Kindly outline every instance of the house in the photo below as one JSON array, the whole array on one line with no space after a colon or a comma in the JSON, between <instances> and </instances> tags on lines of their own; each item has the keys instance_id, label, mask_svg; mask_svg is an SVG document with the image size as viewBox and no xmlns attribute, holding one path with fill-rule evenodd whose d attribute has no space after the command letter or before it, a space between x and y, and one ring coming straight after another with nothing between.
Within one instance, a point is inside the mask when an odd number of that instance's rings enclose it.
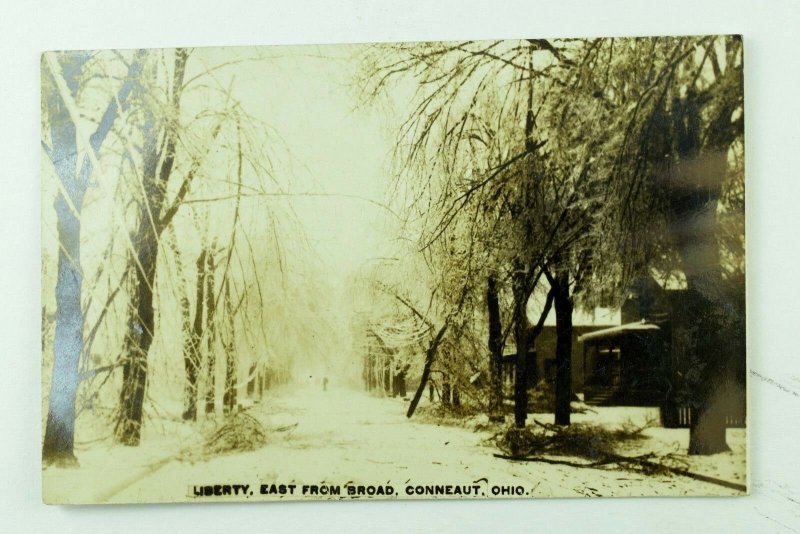
<instances>
[{"instance_id":1,"label":"house","mask_svg":"<svg viewBox=\"0 0 800 534\"><path fill-rule=\"evenodd\" d=\"M579 365L583 370L583 381L575 390L582 391L587 404L654 406L659 407L663 425L669 427L687 427L691 420L691 410L685 397L685 385L692 366L687 357L686 345L689 341L692 327L682 310L686 309L686 290L679 287L664 287L652 278L645 278L639 282L621 308L619 325L582 334L576 338L581 345L581 352L573 352L573 360L581 360ZM724 406L727 426L744 426L746 409L744 336L735 331L724 350L728 351L731 365L725 378Z\"/></svg>"},{"instance_id":2,"label":"house","mask_svg":"<svg viewBox=\"0 0 800 534\"><path fill-rule=\"evenodd\" d=\"M582 345L579 341L581 335L611 327L619 324L620 310L605 308L598 308L590 313L576 309L573 314L572 363L572 389L576 392L580 392L585 380L585 373L582 360L575 355L581 355ZM536 382L543 379L553 382L555 378L556 331L555 320L555 314L552 310L545 320L543 329L536 339L533 347L528 354L528 365L536 366L528 371L529 387L534 387ZM516 354L505 354L503 360L503 379L504 395L512 396L514 387ZM541 308L543 304L534 296L528 308L533 309ZM529 316L533 319L534 315L529 312Z\"/></svg>"},{"instance_id":3,"label":"house","mask_svg":"<svg viewBox=\"0 0 800 534\"><path fill-rule=\"evenodd\" d=\"M585 401L589 404L626 404L659 406L667 389L666 378L669 372L668 346L663 326L644 320L640 320L584 334L578 337L578 341L582 346L581 362L585 377L582 386Z\"/></svg>"}]
</instances>

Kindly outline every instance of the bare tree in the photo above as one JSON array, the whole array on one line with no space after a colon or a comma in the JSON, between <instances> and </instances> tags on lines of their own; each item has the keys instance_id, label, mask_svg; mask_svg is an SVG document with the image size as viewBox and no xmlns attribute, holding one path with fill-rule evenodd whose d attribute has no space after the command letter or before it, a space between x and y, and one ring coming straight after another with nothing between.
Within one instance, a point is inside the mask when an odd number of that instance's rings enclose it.
<instances>
[{"instance_id":1,"label":"bare tree","mask_svg":"<svg viewBox=\"0 0 800 534\"><path fill-rule=\"evenodd\" d=\"M617 91L617 99L628 105L628 112L623 115L624 136L620 142L619 157L613 166L619 198L624 199L620 228L628 272L636 272L643 265L660 265L684 273L687 287L686 317L693 327L687 349L689 362L687 388L692 412L689 452L693 454L709 454L726 450L724 405L719 399L730 369L742 368L743 350L729 350L726 337L741 337L732 328L743 323L744 310L735 294L744 295L743 285L731 293L724 291L726 264L738 262L731 256L722 261L720 235L720 201L731 182L743 184L741 166L735 163L743 145L743 90L741 37L707 37L691 39L661 39L653 42L649 56L630 49L620 58L613 80L622 88L621 76L627 76L624 85L629 91ZM652 243L644 244L637 240L637 226L651 229ZM634 64L649 64L649 76L630 77ZM733 241L744 242L742 226ZM661 216L653 222L653 212Z\"/></svg>"},{"instance_id":2,"label":"bare tree","mask_svg":"<svg viewBox=\"0 0 800 534\"><path fill-rule=\"evenodd\" d=\"M67 53L55 58L47 53L42 58L42 79L49 82L44 84L43 103L44 113L50 124L50 145L42 144L62 184L55 206L58 219L58 238L60 243L56 292L56 322L54 346L54 364L50 390L48 414L43 447L43 460L61 463L74 463L74 436L75 404L79 380L79 361L84 349L84 317L82 303L83 274L80 262L80 216L82 204L103 143L111 130L122 106L126 105L142 66L140 52L135 56L128 69L128 74L114 99L109 102L94 132L88 140L79 139L76 123L80 113L75 102L89 56L85 53ZM79 146L84 143L85 155L79 166Z\"/></svg>"},{"instance_id":3,"label":"bare tree","mask_svg":"<svg viewBox=\"0 0 800 534\"><path fill-rule=\"evenodd\" d=\"M373 73L372 84L366 83L369 94L379 93L391 78L414 75L418 85L408 119L400 130L399 156L409 181L421 184L410 204L427 224L421 234L420 249L445 271L462 273L461 283L468 287L479 273L510 285L514 301L510 323L516 348L515 420L519 427L526 423L529 374L536 374L537 364L527 356L539 329L529 323L527 305L545 271L553 268L553 262L569 260L588 223L579 219L591 209L583 200L590 152L585 141L554 157L559 144L554 142L556 121L561 132L575 127L575 113L566 121L557 116L559 101L550 96L566 84L585 52L582 43L527 40L518 42L444 43L399 46L389 52L390 59L368 63L368 71ZM557 387L566 401L566 417L559 417L559 423L569 423L571 328L560 322L562 337ZM572 314L569 290L555 288L536 324L543 323L556 296L562 319ZM458 238L452 234L461 225L459 238L468 240L467 249L476 253L449 262L447 250ZM445 241L444 252L434 259L435 243ZM494 335L491 342L496 362L500 344ZM566 275L551 278L569 284ZM492 310L491 322L496 333L496 316ZM469 269L458 270L466 258ZM574 162L570 168L563 163L571 157ZM559 268L568 273L569 264ZM414 184L404 189L416 191Z\"/></svg>"}]
</instances>

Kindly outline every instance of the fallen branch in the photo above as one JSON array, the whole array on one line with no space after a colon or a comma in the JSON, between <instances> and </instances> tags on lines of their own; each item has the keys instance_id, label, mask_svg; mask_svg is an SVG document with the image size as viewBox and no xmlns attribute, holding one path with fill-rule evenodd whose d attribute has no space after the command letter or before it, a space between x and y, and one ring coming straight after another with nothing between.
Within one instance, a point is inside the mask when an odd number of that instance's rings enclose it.
<instances>
[{"instance_id":1,"label":"fallen branch","mask_svg":"<svg viewBox=\"0 0 800 534\"><path fill-rule=\"evenodd\" d=\"M687 470L668 466L645 459L648 455L644 457L628 457L617 455L609 455L604 459L589 463L573 462L534 456L528 456L518 457L499 454L495 454L492 456L503 459L513 461L535 462L559 465L565 465L570 467L587 468L606 470L602 466L614 463L619 464L637 464L641 466L645 466L656 471L666 471L672 474L682 476L717 485L730 489L746 492L748 486L692 472Z\"/></svg>"}]
</instances>

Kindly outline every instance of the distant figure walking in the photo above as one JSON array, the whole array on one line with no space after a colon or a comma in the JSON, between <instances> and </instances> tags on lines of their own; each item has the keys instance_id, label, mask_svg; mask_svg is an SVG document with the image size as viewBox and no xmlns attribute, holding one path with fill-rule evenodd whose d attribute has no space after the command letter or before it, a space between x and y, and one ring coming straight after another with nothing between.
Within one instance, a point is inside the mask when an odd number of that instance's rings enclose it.
<instances>
[{"instance_id":1,"label":"distant figure walking","mask_svg":"<svg viewBox=\"0 0 800 534\"><path fill-rule=\"evenodd\" d=\"M327 391L328 382L328 378L327 377L323 377L323 391Z\"/></svg>"}]
</instances>

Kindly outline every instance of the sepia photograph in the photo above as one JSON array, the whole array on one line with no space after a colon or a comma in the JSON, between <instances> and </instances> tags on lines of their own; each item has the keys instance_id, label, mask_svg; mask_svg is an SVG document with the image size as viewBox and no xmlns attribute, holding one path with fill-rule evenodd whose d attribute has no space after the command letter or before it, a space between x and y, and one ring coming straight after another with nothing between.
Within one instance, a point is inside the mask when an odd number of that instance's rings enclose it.
<instances>
[{"instance_id":1,"label":"sepia photograph","mask_svg":"<svg viewBox=\"0 0 800 534\"><path fill-rule=\"evenodd\" d=\"M348 44L76 50L43 52L41 60L41 415L42 500L48 504L263 502L304 500L523 499L578 497L743 496L749 493L747 314L746 310L744 45L740 35L538 38Z\"/></svg>"}]
</instances>

